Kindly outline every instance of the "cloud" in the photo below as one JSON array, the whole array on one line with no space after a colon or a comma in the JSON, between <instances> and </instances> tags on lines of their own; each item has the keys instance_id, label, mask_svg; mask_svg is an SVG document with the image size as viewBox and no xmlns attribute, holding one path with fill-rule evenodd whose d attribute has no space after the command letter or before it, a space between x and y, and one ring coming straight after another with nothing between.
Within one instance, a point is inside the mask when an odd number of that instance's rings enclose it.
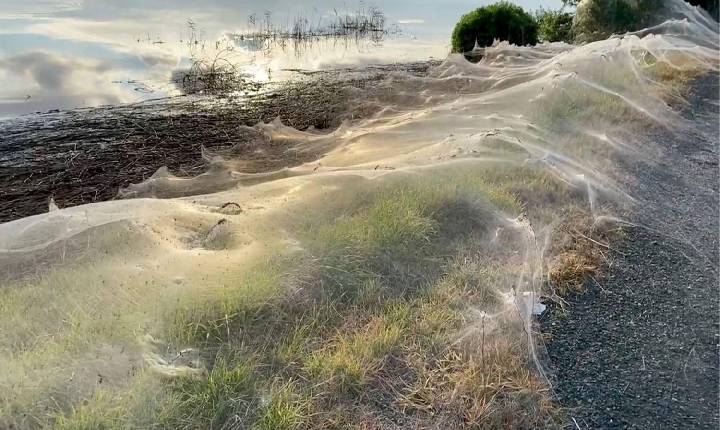
<instances>
[{"instance_id":1,"label":"cloud","mask_svg":"<svg viewBox=\"0 0 720 430\"><path fill-rule=\"evenodd\" d=\"M135 100L137 96L113 83L112 75L113 69L110 63L102 61L74 58L47 52L37 51L0 59L0 71L9 85L3 92L0 102L0 116L47 110L106 104L116 104Z\"/></svg>"},{"instance_id":2,"label":"cloud","mask_svg":"<svg viewBox=\"0 0 720 430\"><path fill-rule=\"evenodd\" d=\"M146 52L138 54L138 58L146 65L150 67L173 68L177 67L180 61L179 56L164 52Z\"/></svg>"},{"instance_id":3,"label":"cloud","mask_svg":"<svg viewBox=\"0 0 720 430\"><path fill-rule=\"evenodd\" d=\"M93 73L100 74L110 69L110 65L103 62L94 62L79 60L72 60L55 54L38 51L19 55L5 59L0 59L0 68L13 75L33 79L39 88L46 90L55 91L71 87L75 84L74 77L87 73Z\"/></svg>"},{"instance_id":4,"label":"cloud","mask_svg":"<svg viewBox=\"0 0 720 430\"><path fill-rule=\"evenodd\" d=\"M400 24L407 25L411 25L424 24L425 22L425 20L421 19L401 19L397 21Z\"/></svg>"},{"instance_id":5,"label":"cloud","mask_svg":"<svg viewBox=\"0 0 720 430\"><path fill-rule=\"evenodd\" d=\"M28 16L32 16L40 14L45 15L75 11L80 10L82 6L82 2L78 0L35 0L31 1L23 0L4 0L2 10L0 10L0 19L23 18Z\"/></svg>"}]
</instances>

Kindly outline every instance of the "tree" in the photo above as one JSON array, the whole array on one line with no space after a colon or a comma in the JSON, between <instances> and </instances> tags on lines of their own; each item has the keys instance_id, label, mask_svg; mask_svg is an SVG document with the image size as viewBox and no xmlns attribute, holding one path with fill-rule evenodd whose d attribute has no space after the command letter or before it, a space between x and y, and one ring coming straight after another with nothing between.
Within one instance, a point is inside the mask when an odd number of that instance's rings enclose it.
<instances>
[{"instance_id":1,"label":"tree","mask_svg":"<svg viewBox=\"0 0 720 430\"><path fill-rule=\"evenodd\" d=\"M490 46L496 40L507 41L513 44L520 45L536 44L538 40L538 25L534 18L520 7L504 1L491 5L479 8L463 16L456 25L452 35L453 52L466 52L471 51L477 42L479 46Z\"/></svg>"},{"instance_id":2,"label":"tree","mask_svg":"<svg viewBox=\"0 0 720 430\"><path fill-rule=\"evenodd\" d=\"M703 8L711 14L717 21L720 10L720 0L684 0L692 5L699 6ZM571 6L575 7L579 4L581 0L562 0L564 6Z\"/></svg>"},{"instance_id":3,"label":"tree","mask_svg":"<svg viewBox=\"0 0 720 430\"><path fill-rule=\"evenodd\" d=\"M536 18L538 25L538 32L540 40L544 42L564 42L571 43L574 38L572 28L574 14L563 10L546 10L542 9L537 12Z\"/></svg>"},{"instance_id":4,"label":"tree","mask_svg":"<svg viewBox=\"0 0 720 430\"><path fill-rule=\"evenodd\" d=\"M589 42L607 38L612 35L641 29L654 23L653 18L662 7L663 2L656 0L581 0L577 6L577 13L573 25L573 31L576 36L576 41L583 42Z\"/></svg>"},{"instance_id":5,"label":"tree","mask_svg":"<svg viewBox=\"0 0 720 430\"><path fill-rule=\"evenodd\" d=\"M719 0L688 0L690 4L696 6L700 6L708 12L717 20L719 19L720 11L720 4Z\"/></svg>"}]
</instances>

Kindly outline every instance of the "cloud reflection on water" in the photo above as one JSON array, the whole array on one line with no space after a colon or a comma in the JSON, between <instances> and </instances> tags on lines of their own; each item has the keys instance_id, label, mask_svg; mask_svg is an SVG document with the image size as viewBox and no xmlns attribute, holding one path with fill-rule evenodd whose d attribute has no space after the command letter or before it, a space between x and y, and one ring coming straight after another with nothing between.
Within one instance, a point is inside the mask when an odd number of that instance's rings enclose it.
<instances>
[{"instance_id":1,"label":"cloud reflection on water","mask_svg":"<svg viewBox=\"0 0 720 430\"><path fill-rule=\"evenodd\" d=\"M213 56L215 41L230 33L248 30L250 15L262 16L269 10L275 25L288 28L297 17L306 18L314 23L328 22L335 14L351 12L362 5L332 0L314 2L303 0L214 0L203 2L192 0L161 1L131 0L120 2L113 0L6 0L0 15L0 72L5 84L0 92L0 118L50 109L133 102L144 98L171 95L178 91L169 83L174 70L190 65L191 54L187 42L191 36L187 24L190 19L196 24L197 37L205 42L204 55ZM278 70L286 68L317 69L365 64L415 61L433 57L443 57L449 49L448 35L457 17L478 4L475 0L419 1L397 0L380 5L390 23L401 26L402 36L387 39L378 44L337 41L308 44L300 56L291 49L274 48L270 56L239 43L233 57L244 70L260 80L279 77ZM517 2L533 10L541 3L546 6L558 6L561 0L525 0ZM135 82L143 83L140 91Z\"/></svg>"}]
</instances>

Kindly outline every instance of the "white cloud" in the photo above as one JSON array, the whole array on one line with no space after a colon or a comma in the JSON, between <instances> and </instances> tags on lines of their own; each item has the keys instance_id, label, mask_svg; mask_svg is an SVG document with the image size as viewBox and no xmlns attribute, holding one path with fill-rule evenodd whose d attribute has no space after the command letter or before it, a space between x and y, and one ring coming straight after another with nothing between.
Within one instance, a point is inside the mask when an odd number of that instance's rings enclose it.
<instances>
[{"instance_id":1,"label":"white cloud","mask_svg":"<svg viewBox=\"0 0 720 430\"><path fill-rule=\"evenodd\" d=\"M0 70L4 75L14 81L21 81L25 84L21 87L9 88L3 92L0 102L0 116L4 116L52 109L123 103L135 100L137 96L113 83L113 68L106 62L72 58L48 52L37 51L18 55L0 60Z\"/></svg>"},{"instance_id":2,"label":"white cloud","mask_svg":"<svg viewBox=\"0 0 720 430\"><path fill-rule=\"evenodd\" d=\"M74 75L89 73L100 74L111 68L109 64L102 62L94 62L79 60L73 60L50 53L36 51L0 60L0 67L12 75L17 75L32 79L40 89L53 91L67 88L74 85Z\"/></svg>"},{"instance_id":3,"label":"white cloud","mask_svg":"<svg viewBox=\"0 0 720 430\"><path fill-rule=\"evenodd\" d=\"M79 0L35 0L31 1L23 0L4 0L2 10L0 10L0 19L24 18L28 16L43 15L47 15L80 10L82 7L82 2Z\"/></svg>"},{"instance_id":4,"label":"white cloud","mask_svg":"<svg viewBox=\"0 0 720 430\"><path fill-rule=\"evenodd\" d=\"M397 23L404 25L413 25L424 24L426 20L420 19L401 19L397 21L399 22Z\"/></svg>"},{"instance_id":5,"label":"white cloud","mask_svg":"<svg viewBox=\"0 0 720 430\"><path fill-rule=\"evenodd\" d=\"M146 65L152 68L159 68L172 69L178 66L180 62L180 58L178 55L168 52L157 51L153 52L147 51L149 52L142 52L138 54L138 58Z\"/></svg>"}]
</instances>

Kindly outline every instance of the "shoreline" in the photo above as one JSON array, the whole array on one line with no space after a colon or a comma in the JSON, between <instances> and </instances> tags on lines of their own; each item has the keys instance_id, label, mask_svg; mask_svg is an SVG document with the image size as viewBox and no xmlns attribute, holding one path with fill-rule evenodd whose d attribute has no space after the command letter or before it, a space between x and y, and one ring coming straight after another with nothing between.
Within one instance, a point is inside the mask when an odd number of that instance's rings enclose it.
<instances>
[{"instance_id":1,"label":"shoreline","mask_svg":"<svg viewBox=\"0 0 720 430\"><path fill-rule=\"evenodd\" d=\"M4 191L0 204L0 223L47 212L51 198L59 208L115 199L120 189L134 183L142 182L164 166L177 176L190 177L204 172L208 166L202 155L205 150L248 162L246 173L260 173L297 165L312 159L289 157L285 150L288 145L267 145L260 133L250 128L260 122L268 123L278 118L285 124L301 130L333 131L344 120L368 117L376 112L353 101L353 90L372 88L394 71L423 76L437 61L424 62L373 66L305 73L296 71L298 78L279 83L239 98L207 96L185 96L126 105L85 108L25 116L0 121L0 135L4 136L0 151L0 186Z\"/></svg>"}]
</instances>

